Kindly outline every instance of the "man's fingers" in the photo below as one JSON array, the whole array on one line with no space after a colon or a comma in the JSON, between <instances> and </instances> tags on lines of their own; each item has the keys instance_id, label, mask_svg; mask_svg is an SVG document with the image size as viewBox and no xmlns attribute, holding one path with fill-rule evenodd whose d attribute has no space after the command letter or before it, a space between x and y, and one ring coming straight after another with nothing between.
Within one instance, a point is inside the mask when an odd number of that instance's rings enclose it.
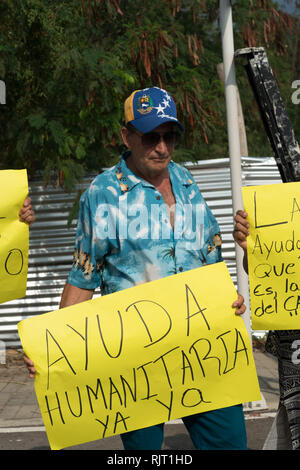
<instances>
[{"instance_id":1,"label":"man's fingers","mask_svg":"<svg viewBox=\"0 0 300 470\"><path fill-rule=\"evenodd\" d=\"M234 219L237 225L238 224L239 224L247 228L249 228L250 225L247 219L248 218L243 217L240 215L236 215L234 218Z\"/></svg>"},{"instance_id":2,"label":"man's fingers","mask_svg":"<svg viewBox=\"0 0 300 470\"><path fill-rule=\"evenodd\" d=\"M250 235L249 234L249 228L246 226L239 223L237 223L234 228L234 232L236 232L244 234L246 236Z\"/></svg>"},{"instance_id":3,"label":"man's fingers","mask_svg":"<svg viewBox=\"0 0 300 470\"><path fill-rule=\"evenodd\" d=\"M242 210L238 210L236 213L236 217L240 217L244 219L246 219L248 215L248 213Z\"/></svg>"},{"instance_id":4,"label":"man's fingers","mask_svg":"<svg viewBox=\"0 0 300 470\"><path fill-rule=\"evenodd\" d=\"M243 304L241 307L237 308L235 313L238 315L240 315L244 314L246 310L246 306Z\"/></svg>"},{"instance_id":5,"label":"man's fingers","mask_svg":"<svg viewBox=\"0 0 300 470\"><path fill-rule=\"evenodd\" d=\"M33 361L30 359L25 355L23 355L23 359L27 367L29 373L29 377L32 378L34 378L35 377L36 369L35 369Z\"/></svg>"},{"instance_id":6,"label":"man's fingers","mask_svg":"<svg viewBox=\"0 0 300 470\"><path fill-rule=\"evenodd\" d=\"M26 217L30 216L33 212L32 208L30 205L29 207L25 209L23 208L20 210L19 215L21 218L26 219Z\"/></svg>"},{"instance_id":7,"label":"man's fingers","mask_svg":"<svg viewBox=\"0 0 300 470\"><path fill-rule=\"evenodd\" d=\"M247 244L247 239L248 233L245 233L241 231L235 230L234 229L233 236L234 240L239 244Z\"/></svg>"},{"instance_id":8,"label":"man's fingers","mask_svg":"<svg viewBox=\"0 0 300 470\"><path fill-rule=\"evenodd\" d=\"M234 226L233 235L234 240L244 249L246 249L247 245L246 237L249 235L249 229L250 225L246 217L247 217L248 214L244 211L239 210L236 214L234 218L235 222L236 222Z\"/></svg>"},{"instance_id":9,"label":"man's fingers","mask_svg":"<svg viewBox=\"0 0 300 470\"><path fill-rule=\"evenodd\" d=\"M246 307L244 303L244 298L242 295L238 294L238 299L233 303L232 307L237 309L235 313L238 315L242 315L241 314L245 313L246 309Z\"/></svg>"},{"instance_id":10,"label":"man's fingers","mask_svg":"<svg viewBox=\"0 0 300 470\"><path fill-rule=\"evenodd\" d=\"M29 224L30 226L35 220L35 215L31 205L31 199L29 198L27 198L24 203L24 204L19 213L19 218L21 222L25 222Z\"/></svg>"},{"instance_id":11,"label":"man's fingers","mask_svg":"<svg viewBox=\"0 0 300 470\"><path fill-rule=\"evenodd\" d=\"M29 197L27 197L24 202L24 205L25 207L30 205L31 201L31 198Z\"/></svg>"}]
</instances>

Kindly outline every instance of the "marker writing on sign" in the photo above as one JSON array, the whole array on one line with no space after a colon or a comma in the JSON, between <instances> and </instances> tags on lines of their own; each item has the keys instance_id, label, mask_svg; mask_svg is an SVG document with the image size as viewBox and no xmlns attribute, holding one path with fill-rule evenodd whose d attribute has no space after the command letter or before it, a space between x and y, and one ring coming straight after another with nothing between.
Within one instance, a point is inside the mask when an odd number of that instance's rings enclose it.
<instances>
[{"instance_id":1,"label":"marker writing on sign","mask_svg":"<svg viewBox=\"0 0 300 470\"><path fill-rule=\"evenodd\" d=\"M212 328L209 305L205 305L198 299L190 285L183 283L181 304L175 318L170 308L150 298L131 301L124 305L114 306L111 311L105 310L81 318L81 328L69 322L56 329L49 327L45 330L45 339L48 376L41 399L44 418L51 428L70 426L80 423L81 418L89 421L101 438L135 429L136 423L142 408L148 414L147 419L152 416L161 416L161 421L169 421L173 418L210 409L218 400L218 390L210 384L218 383L250 365L251 346L248 352L247 332L235 327ZM128 348L133 340L126 328L134 325L137 340L133 357L128 356ZM181 334L180 341L176 344L178 330Z\"/></svg>"},{"instance_id":2,"label":"marker writing on sign","mask_svg":"<svg viewBox=\"0 0 300 470\"><path fill-rule=\"evenodd\" d=\"M22 272L24 264L24 259L23 254L21 250L17 248L14 248L9 250L4 260L5 261L1 260L3 263L3 268L4 266L5 271L8 275L15 276L19 275ZM0 221L6 219L6 217L5 217L0 216ZM0 237L1 239L1 235L0 233Z\"/></svg>"},{"instance_id":3,"label":"marker writing on sign","mask_svg":"<svg viewBox=\"0 0 300 470\"><path fill-rule=\"evenodd\" d=\"M117 313L113 312L109 313L110 322L115 322L115 330L119 338L117 348L113 351L109 343L109 339L105 338L102 325L102 319L103 313L95 314L99 335L99 341L108 357L113 358L118 358L122 354L124 343L124 318L129 313L136 313L141 325L143 326L146 333L147 341L144 346L144 348L150 347L164 339L170 332L172 328L172 321L170 313L161 305L153 300L143 299L132 303L124 309L117 309ZM45 332L46 341L48 372L47 388L49 389L51 368L59 361L64 359L72 373L76 375L75 369L72 365L72 360L68 358L64 351L65 349L60 340L55 337L54 333L47 328ZM205 314L206 308L201 307L190 287L185 283L185 306L186 336L190 335L191 324L192 320L198 317L206 330L210 331L210 326ZM88 371L89 360L88 355L89 349L88 345L89 339L88 322L88 318L85 318L84 333L80 332L70 325L65 325L82 339L84 346L83 350L84 356L84 369ZM146 318L144 308L149 309L149 305L151 308L151 318L154 319L159 317L165 321L163 328L164 328L156 338L151 331L151 320ZM61 354L60 358L56 358L54 362L50 362L50 347L54 347L54 342Z\"/></svg>"},{"instance_id":4,"label":"marker writing on sign","mask_svg":"<svg viewBox=\"0 0 300 470\"><path fill-rule=\"evenodd\" d=\"M263 233L269 235L269 231L270 230L265 231L260 230L285 224L297 223L300 220L295 216L300 214L300 206L296 197L292 197L292 201L290 203L290 208L289 215L286 220L274 221L267 223L258 222L258 219L263 219L262 215L258 217L258 201L256 191L253 195L254 217L254 229L260 229L256 235L254 246L252 250L252 254L260 254L265 256L266 260L273 254L287 253L294 252L298 250L300 251L300 239L295 236L295 229L292 229L290 233L286 232L287 236L286 240L269 240L269 236L268 237L268 242L263 241ZM270 211L272 214L274 211Z\"/></svg>"},{"instance_id":5,"label":"marker writing on sign","mask_svg":"<svg viewBox=\"0 0 300 470\"><path fill-rule=\"evenodd\" d=\"M255 191L253 197L254 210L255 229L260 229L256 235L252 253L255 257L256 263L253 270L254 278L258 280L252 288L252 298L253 310L255 317L261 317L265 315L275 315L275 317L282 313L287 312L290 317L297 317L300 304L299 288L298 279L299 275L300 243L300 239L297 233L299 222L300 206L298 202L299 198L292 196L287 206L290 209L282 220L275 220L270 223L258 223L258 219L263 220L262 215L258 218L258 199ZM275 231L276 239L272 232L273 239L270 240L270 232L267 228L278 226L285 224L294 224L291 230ZM265 236L268 240L263 240ZM261 260L264 262L256 262Z\"/></svg>"},{"instance_id":6,"label":"marker writing on sign","mask_svg":"<svg viewBox=\"0 0 300 470\"><path fill-rule=\"evenodd\" d=\"M254 210L255 228L264 228L278 225L287 224L288 220L273 222L267 224L263 224L259 225L257 221L258 220L257 209L257 199L256 190L254 193L254 201L253 199L254 205ZM296 197L293 197L291 213L291 216L290 221L292 222L294 217L294 213L299 212L300 215L300 207L299 205Z\"/></svg>"},{"instance_id":7,"label":"marker writing on sign","mask_svg":"<svg viewBox=\"0 0 300 470\"><path fill-rule=\"evenodd\" d=\"M45 411L51 425L70 423L72 419L84 416L89 416L101 426L101 437L105 437L108 431L112 434L128 431L128 421L131 417L126 410L134 403L146 400L155 406L166 410L166 421L172 420L172 411L176 403L180 404L184 409L195 408L210 403L211 399L199 386L199 377L202 377L203 388L208 374L212 375L212 368L217 376L229 374L234 371L237 366L244 367L249 365L249 355L245 339L239 329L233 328L211 338L201 337L195 340L185 350L179 345L161 354L148 363L138 364L130 370L108 377L104 376L93 379L94 383L75 385L73 389L60 392L53 390L45 395ZM157 388L157 382L154 378L159 376L166 386L163 390ZM176 363L177 375L176 384L172 364Z\"/></svg>"}]
</instances>

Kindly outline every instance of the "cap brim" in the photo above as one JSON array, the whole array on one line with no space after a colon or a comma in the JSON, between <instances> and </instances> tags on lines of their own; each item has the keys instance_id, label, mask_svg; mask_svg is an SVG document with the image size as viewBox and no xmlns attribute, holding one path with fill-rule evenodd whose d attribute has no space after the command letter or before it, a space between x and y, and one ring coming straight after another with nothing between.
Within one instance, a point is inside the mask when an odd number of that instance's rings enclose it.
<instances>
[{"instance_id":1,"label":"cap brim","mask_svg":"<svg viewBox=\"0 0 300 470\"><path fill-rule=\"evenodd\" d=\"M138 130L143 133L147 133L152 131L158 127L160 125L165 123L170 122L177 124L182 133L183 131L184 133L184 127L176 118L164 117L159 117L153 118L153 115L145 116L144 115L143 119L138 119L130 121L131 126L132 125Z\"/></svg>"}]
</instances>

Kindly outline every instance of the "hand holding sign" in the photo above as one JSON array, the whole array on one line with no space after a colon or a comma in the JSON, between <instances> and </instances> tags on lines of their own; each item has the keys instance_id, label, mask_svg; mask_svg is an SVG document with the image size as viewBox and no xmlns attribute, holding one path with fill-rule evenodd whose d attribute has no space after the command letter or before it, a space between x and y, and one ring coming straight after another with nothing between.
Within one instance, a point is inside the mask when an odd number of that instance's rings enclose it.
<instances>
[{"instance_id":1,"label":"hand holding sign","mask_svg":"<svg viewBox=\"0 0 300 470\"><path fill-rule=\"evenodd\" d=\"M233 236L236 243L244 250L244 254L243 265L246 272L248 273L248 269L247 248L247 238L249 234L249 227L250 225L247 218L248 216L247 212L240 210L238 210L234 218L235 222L236 222L234 227Z\"/></svg>"},{"instance_id":2,"label":"hand holding sign","mask_svg":"<svg viewBox=\"0 0 300 470\"><path fill-rule=\"evenodd\" d=\"M26 292L29 242L29 232L28 225L20 222L19 217L20 210L28 193L27 173L26 170L4 170L0 172L0 186L1 190L0 207L0 283L1 287L0 294L0 303L19 298L24 296ZM32 216L32 210L27 207L24 214L25 218Z\"/></svg>"},{"instance_id":3,"label":"hand holding sign","mask_svg":"<svg viewBox=\"0 0 300 470\"><path fill-rule=\"evenodd\" d=\"M247 249L247 237L249 234L249 227L250 225L247 219L248 214L244 211L237 211L235 218L234 218L236 223L234 229L233 235L235 240L241 247L245 252Z\"/></svg>"},{"instance_id":4,"label":"hand holding sign","mask_svg":"<svg viewBox=\"0 0 300 470\"><path fill-rule=\"evenodd\" d=\"M23 206L20 211L19 214L20 221L23 222L27 223L30 226L34 223L35 219L35 214L32 208L31 204L31 200L28 196L24 202Z\"/></svg>"}]
</instances>

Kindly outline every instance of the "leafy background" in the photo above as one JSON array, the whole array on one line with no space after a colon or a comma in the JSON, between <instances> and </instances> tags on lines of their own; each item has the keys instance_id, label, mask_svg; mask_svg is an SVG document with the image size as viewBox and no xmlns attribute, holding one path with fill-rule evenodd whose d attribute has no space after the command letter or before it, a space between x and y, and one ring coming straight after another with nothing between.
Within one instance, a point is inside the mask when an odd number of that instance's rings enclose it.
<instances>
[{"instance_id":1,"label":"leafy background","mask_svg":"<svg viewBox=\"0 0 300 470\"><path fill-rule=\"evenodd\" d=\"M99 170L114 165L123 149L120 134L123 118L123 102L133 90L149 86L159 86L169 90L176 102L179 116L186 128L185 135L174 157L178 161L228 157L224 88L217 72L217 66L222 60L221 40L218 15L219 2L214 0L82 0L2 0L0 4L0 79L6 83L6 104L0 106L0 169L15 168L27 168L30 177L42 174L46 184L59 185L69 192L85 173ZM261 46L265 48L295 133L299 135L299 107L291 102L292 82L300 78L299 43L299 2L295 1L275 3L269 0L237 0L233 6L235 49L251 46ZM273 156L242 62L236 62L237 80L243 108L249 156Z\"/></svg>"}]
</instances>

